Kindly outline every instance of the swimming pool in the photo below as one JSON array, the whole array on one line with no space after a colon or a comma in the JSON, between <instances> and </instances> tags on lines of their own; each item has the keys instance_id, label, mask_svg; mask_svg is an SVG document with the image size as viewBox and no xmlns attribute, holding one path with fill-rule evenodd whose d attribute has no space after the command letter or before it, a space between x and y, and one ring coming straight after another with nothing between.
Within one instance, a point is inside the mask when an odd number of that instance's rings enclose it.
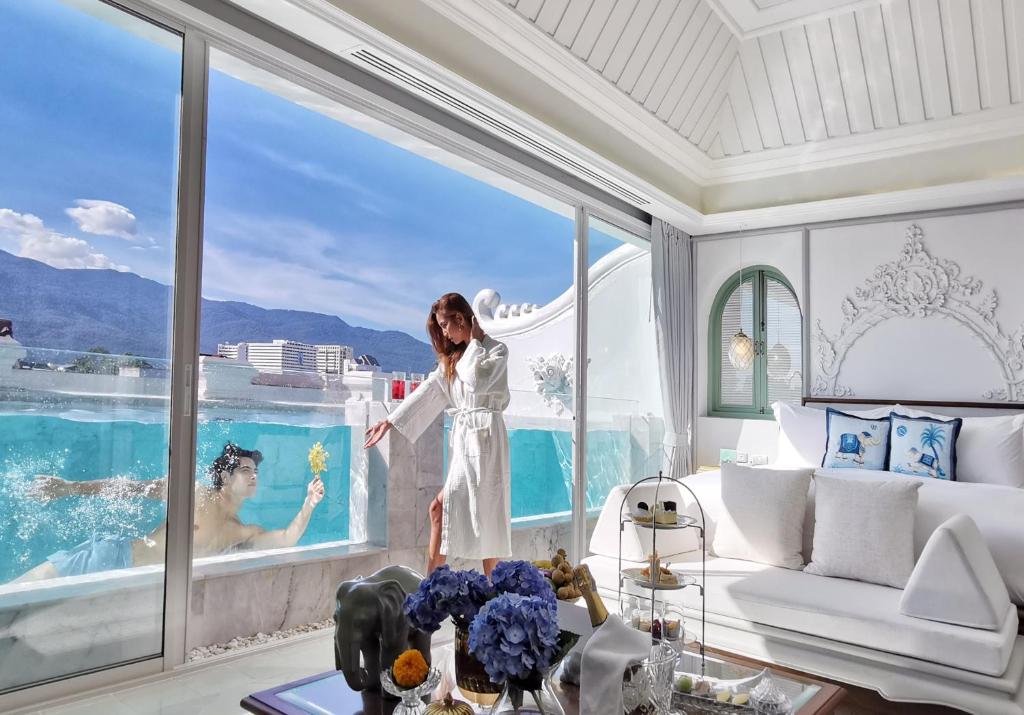
<instances>
[{"instance_id":1,"label":"swimming pool","mask_svg":"<svg viewBox=\"0 0 1024 715\"><path fill-rule=\"evenodd\" d=\"M92 480L115 476L136 480L163 478L167 470L167 423L157 420L100 420L83 411L73 416L31 415L0 415L0 584L41 563L50 553L78 545L95 533L140 538L150 533L165 519L165 503L153 500L111 495L66 498L44 504L29 496L29 487L36 474L52 474L71 480ZM310 447L319 440L331 454L327 470L322 476L326 492L299 544L308 545L348 539L349 526L349 487L351 456L351 427L341 425L309 426L201 418L197 430L197 482L210 484L204 470L228 441L263 453L256 494L243 505L238 519L270 529L285 528L302 505L311 476L306 458Z\"/></svg>"},{"instance_id":2,"label":"swimming pool","mask_svg":"<svg viewBox=\"0 0 1024 715\"><path fill-rule=\"evenodd\" d=\"M31 497L28 490L36 474L52 474L71 480L92 480L115 476L135 480L158 479L167 473L167 422L155 411L129 411L127 419L109 419L110 415L72 409L59 414L31 413L0 414L0 585L39 564L55 551L71 548L97 534L143 538L165 519L165 503L110 493L103 496L69 497L45 504ZM311 446L319 440L330 454L327 471L322 475L326 496L315 511L299 545L312 545L349 539L353 427L337 424L304 425L296 414L286 417L263 415L246 417L244 412L227 413L206 412L200 415L197 431L197 483L209 484L205 469L229 441L247 449L259 449L263 454L256 493L241 509L238 519L270 529L286 528L302 504L311 475L306 457ZM571 433L561 430L512 428L510 432L513 518L526 518L571 511L572 451ZM636 467L629 430L601 430L588 432L588 508L598 508L612 486L629 481Z\"/></svg>"}]
</instances>

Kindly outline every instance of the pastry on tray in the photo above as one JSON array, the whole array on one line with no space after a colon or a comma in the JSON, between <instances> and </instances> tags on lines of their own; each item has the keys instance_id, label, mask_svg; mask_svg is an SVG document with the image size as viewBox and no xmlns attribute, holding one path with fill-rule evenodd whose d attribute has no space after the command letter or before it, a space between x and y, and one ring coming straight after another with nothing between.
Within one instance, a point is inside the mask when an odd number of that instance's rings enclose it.
<instances>
[{"instance_id":1,"label":"pastry on tray","mask_svg":"<svg viewBox=\"0 0 1024 715\"><path fill-rule=\"evenodd\" d=\"M678 584L678 578L671 570L660 566L658 576L651 582L665 584ZM652 580L650 567L646 567L641 571L641 575L648 580Z\"/></svg>"},{"instance_id":2,"label":"pastry on tray","mask_svg":"<svg viewBox=\"0 0 1024 715\"><path fill-rule=\"evenodd\" d=\"M640 501L635 509L632 513L631 516L634 522L642 524L652 524L654 521L654 515L649 508L646 502Z\"/></svg>"},{"instance_id":3,"label":"pastry on tray","mask_svg":"<svg viewBox=\"0 0 1024 715\"><path fill-rule=\"evenodd\" d=\"M674 525L678 524L678 518L676 502L672 501L666 501L664 502L659 502L654 511L654 520L657 524L668 525Z\"/></svg>"}]
</instances>

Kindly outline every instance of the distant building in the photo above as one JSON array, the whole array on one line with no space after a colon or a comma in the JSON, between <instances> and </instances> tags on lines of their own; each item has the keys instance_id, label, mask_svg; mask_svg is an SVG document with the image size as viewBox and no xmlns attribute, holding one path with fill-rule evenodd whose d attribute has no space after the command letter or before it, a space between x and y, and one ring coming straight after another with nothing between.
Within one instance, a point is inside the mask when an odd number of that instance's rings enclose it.
<instances>
[{"instance_id":1,"label":"distant building","mask_svg":"<svg viewBox=\"0 0 1024 715\"><path fill-rule=\"evenodd\" d=\"M345 361L351 359L353 355L353 350L350 346L338 345L315 345L316 353L316 367L319 372L331 374L343 374L345 366Z\"/></svg>"},{"instance_id":2,"label":"distant building","mask_svg":"<svg viewBox=\"0 0 1024 715\"><path fill-rule=\"evenodd\" d=\"M344 370L345 361L352 357L352 347L340 345L313 345L287 340L277 339L270 342L242 342L235 344L218 343L217 353L226 358L248 362L262 372L302 371L341 374Z\"/></svg>"},{"instance_id":3,"label":"distant building","mask_svg":"<svg viewBox=\"0 0 1024 715\"><path fill-rule=\"evenodd\" d=\"M382 368L376 358L371 355L363 354L360 356L346 360L346 372L381 372Z\"/></svg>"},{"instance_id":4,"label":"distant building","mask_svg":"<svg viewBox=\"0 0 1024 715\"><path fill-rule=\"evenodd\" d=\"M225 358L236 360L240 359L239 356L240 350L244 353L246 343L229 344L219 343L217 349L217 354Z\"/></svg>"}]
</instances>

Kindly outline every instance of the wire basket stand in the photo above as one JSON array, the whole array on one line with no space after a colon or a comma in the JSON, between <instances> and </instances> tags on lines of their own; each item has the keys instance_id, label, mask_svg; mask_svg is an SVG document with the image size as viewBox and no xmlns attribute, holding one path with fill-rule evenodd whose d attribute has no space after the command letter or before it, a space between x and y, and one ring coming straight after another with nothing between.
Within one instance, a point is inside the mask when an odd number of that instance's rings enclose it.
<instances>
[{"instance_id":1,"label":"wire basket stand","mask_svg":"<svg viewBox=\"0 0 1024 715\"><path fill-rule=\"evenodd\" d=\"M640 587L650 591L650 596L627 592L629 596L645 601L650 601L651 623L655 620L658 591L694 587L699 589L701 600L701 632L699 644L699 650L701 665L701 676L705 674L706 665L705 656L705 636L706 532L706 518L701 504L692 489L680 479L664 476L660 470L657 476L644 478L632 484L621 499L619 513L618 584L618 604L622 603L623 588L624 582L628 580ZM698 529L701 554L701 576L699 584L693 577L684 576L679 584L662 584L654 581L656 575L651 572L649 581L625 574L622 563L622 537L626 523L632 523L635 527L652 530L652 552L657 553L657 539L658 531L691 528ZM649 523L634 521L631 512L624 515L624 511L627 507L629 496L636 487L651 482L656 482L654 504L658 503L662 483L672 482L688 492L698 507L700 518L699 522L691 516L677 515L677 524L658 524L654 519Z\"/></svg>"}]
</instances>

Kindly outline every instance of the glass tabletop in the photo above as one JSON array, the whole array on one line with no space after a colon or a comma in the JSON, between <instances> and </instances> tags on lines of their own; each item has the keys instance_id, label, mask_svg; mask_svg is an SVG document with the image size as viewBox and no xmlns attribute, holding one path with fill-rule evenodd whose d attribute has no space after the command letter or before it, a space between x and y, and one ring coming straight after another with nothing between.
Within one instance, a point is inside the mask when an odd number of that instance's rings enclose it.
<instances>
[{"instance_id":1,"label":"glass tabletop","mask_svg":"<svg viewBox=\"0 0 1024 715\"><path fill-rule=\"evenodd\" d=\"M722 659L712 654L706 654L704 677L729 681L754 678L766 670L770 674L776 685L791 701L793 712L797 712L813 698L821 689L820 685L802 680L769 668L753 666ZM682 650L676 666L677 675L686 674L701 675L701 659L699 653L689 650Z\"/></svg>"}]
</instances>

